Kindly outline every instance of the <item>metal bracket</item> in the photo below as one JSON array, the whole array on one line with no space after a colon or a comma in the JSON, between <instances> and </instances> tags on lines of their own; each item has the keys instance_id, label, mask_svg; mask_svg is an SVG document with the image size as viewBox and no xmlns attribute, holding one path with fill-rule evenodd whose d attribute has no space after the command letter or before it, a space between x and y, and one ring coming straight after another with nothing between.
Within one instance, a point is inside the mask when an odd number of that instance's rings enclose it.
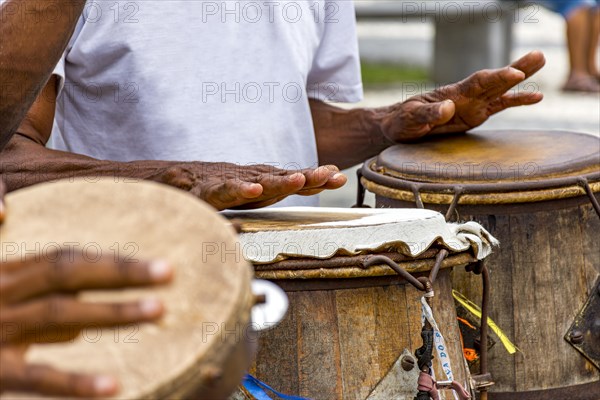
<instances>
[{"instance_id":1,"label":"metal bracket","mask_svg":"<svg viewBox=\"0 0 600 400\"><path fill-rule=\"evenodd\" d=\"M600 278L592 291L588 299L581 310L575 318L573 323L564 338L597 368L600 370Z\"/></svg>"}]
</instances>

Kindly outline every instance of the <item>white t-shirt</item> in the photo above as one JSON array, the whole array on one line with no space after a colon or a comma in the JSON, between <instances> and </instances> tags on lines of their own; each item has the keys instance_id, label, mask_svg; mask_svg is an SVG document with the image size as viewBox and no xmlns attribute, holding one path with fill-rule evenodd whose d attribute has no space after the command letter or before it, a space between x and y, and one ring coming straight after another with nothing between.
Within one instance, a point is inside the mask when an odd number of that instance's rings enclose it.
<instances>
[{"instance_id":1,"label":"white t-shirt","mask_svg":"<svg viewBox=\"0 0 600 400\"><path fill-rule=\"evenodd\" d=\"M120 161L145 160L217 161L232 162L241 165L263 163L290 169L313 167L318 165L315 139L308 99L313 98L341 102L360 101L362 93L353 2L346 0L245 1L161 0L127 1L89 0L65 54L54 72L62 78L55 123L49 147L105 159ZM297 197L284 205L314 204L315 199Z\"/></svg>"}]
</instances>

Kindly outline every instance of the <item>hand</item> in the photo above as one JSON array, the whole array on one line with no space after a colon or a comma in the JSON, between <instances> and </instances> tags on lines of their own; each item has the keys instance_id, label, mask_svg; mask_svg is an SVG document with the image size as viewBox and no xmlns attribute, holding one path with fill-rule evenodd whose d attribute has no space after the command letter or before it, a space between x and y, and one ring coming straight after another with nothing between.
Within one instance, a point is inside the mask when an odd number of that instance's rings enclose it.
<instances>
[{"instance_id":1,"label":"hand","mask_svg":"<svg viewBox=\"0 0 600 400\"><path fill-rule=\"evenodd\" d=\"M111 258L92 263L86 262L81 255L70 251L68 256L63 253L49 257L39 257L35 260L12 261L0 265L0 391L11 391L34 392L46 395L75 397L95 397L112 396L118 392L118 384L115 378L108 376L96 376L58 370L50 366L27 363L25 353L30 343L42 343L72 340L87 326L110 326L150 321L157 319L163 314L163 306L158 300L152 299L123 303L88 303L77 301L77 291L91 289L114 289L135 286L146 286L168 282L172 277L172 269L163 262L145 263L141 262L117 263Z\"/></svg>"},{"instance_id":2,"label":"hand","mask_svg":"<svg viewBox=\"0 0 600 400\"><path fill-rule=\"evenodd\" d=\"M255 208L264 207L278 202L291 195L296 195L310 196L329 189L336 189L344 185L348 179L334 165L324 166L315 169L293 170L285 170L266 165L241 166L228 163L215 163L193 162L170 167L154 179L161 182L190 192L219 210L230 208Z\"/></svg>"},{"instance_id":3,"label":"hand","mask_svg":"<svg viewBox=\"0 0 600 400\"><path fill-rule=\"evenodd\" d=\"M536 92L506 93L513 87L522 82L542 68L546 62L542 52L535 51L526 55L511 65L501 69L479 71L460 82L442 87L429 93L413 97L404 102L392 106L386 110L382 125L384 137L394 142L411 141L429 134L464 132L481 125L491 116L510 107L535 104L542 100L543 94Z\"/></svg>"}]
</instances>

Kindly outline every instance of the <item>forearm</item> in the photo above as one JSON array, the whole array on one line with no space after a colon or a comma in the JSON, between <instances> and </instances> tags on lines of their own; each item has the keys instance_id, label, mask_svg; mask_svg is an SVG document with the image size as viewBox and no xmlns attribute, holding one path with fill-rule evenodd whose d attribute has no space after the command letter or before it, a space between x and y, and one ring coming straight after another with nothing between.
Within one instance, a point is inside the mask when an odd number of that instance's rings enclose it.
<instances>
[{"instance_id":1,"label":"forearm","mask_svg":"<svg viewBox=\"0 0 600 400\"><path fill-rule=\"evenodd\" d=\"M150 180L169 185L187 192L207 202L218 210L243 206L247 208L263 207L273 204L292 194L311 195L327 189L336 189L345 183L346 179L336 168L322 167L312 170L281 170L269 165L240 165L229 163L209 162L149 161L117 162L94 159L86 156L47 149L43 144L21 132L13 137L4 151L0 153L0 181L5 180L9 190L14 190L41 182L78 177L90 177L91 183L98 177L108 177L130 181L141 180Z\"/></svg>"},{"instance_id":2,"label":"forearm","mask_svg":"<svg viewBox=\"0 0 600 400\"><path fill-rule=\"evenodd\" d=\"M0 177L4 179L9 191L52 180L80 177L106 177L154 180L160 182L168 183L169 170L183 163L163 161L147 161L119 162L100 160L77 154L53 150L49 149L25 136L16 133L0 155Z\"/></svg>"},{"instance_id":3,"label":"forearm","mask_svg":"<svg viewBox=\"0 0 600 400\"><path fill-rule=\"evenodd\" d=\"M368 158L376 155L394 143L386 139L382 131L382 121L387 112L385 108L377 109L356 108L348 110L337 107L315 100L310 100L311 110L316 137L319 160L319 164L332 164L344 169L360 163Z\"/></svg>"},{"instance_id":4,"label":"forearm","mask_svg":"<svg viewBox=\"0 0 600 400\"><path fill-rule=\"evenodd\" d=\"M0 36L2 43L0 47L0 150L6 145L40 90L45 84L66 46L85 4L85 0L57 0L50 3L46 0L5 0L0 7Z\"/></svg>"}]
</instances>

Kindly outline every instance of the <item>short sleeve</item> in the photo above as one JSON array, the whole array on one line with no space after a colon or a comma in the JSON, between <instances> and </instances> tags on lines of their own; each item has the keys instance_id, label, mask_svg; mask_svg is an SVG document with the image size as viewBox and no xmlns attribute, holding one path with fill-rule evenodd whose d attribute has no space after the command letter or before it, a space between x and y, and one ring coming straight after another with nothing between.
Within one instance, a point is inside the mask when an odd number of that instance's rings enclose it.
<instances>
[{"instance_id":1,"label":"short sleeve","mask_svg":"<svg viewBox=\"0 0 600 400\"><path fill-rule=\"evenodd\" d=\"M59 61L55 67L52 74L56 76L58 79L57 95L61 92L64 87L65 79L65 66L66 50L61 57Z\"/></svg>"},{"instance_id":2,"label":"short sleeve","mask_svg":"<svg viewBox=\"0 0 600 400\"><path fill-rule=\"evenodd\" d=\"M324 5L323 26L321 40L308 75L308 96L317 100L336 102L357 102L362 100L363 93L357 35L356 30L356 19L353 1L343 0L325 0Z\"/></svg>"},{"instance_id":3,"label":"short sleeve","mask_svg":"<svg viewBox=\"0 0 600 400\"><path fill-rule=\"evenodd\" d=\"M57 76L58 80L57 95L61 92L64 87L65 83L65 78L66 74L65 70L66 60L69 52L80 33L83 26L85 22L83 17L80 18L69 41L69 43L66 49L59 60L52 73L53 75Z\"/></svg>"}]
</instances>

